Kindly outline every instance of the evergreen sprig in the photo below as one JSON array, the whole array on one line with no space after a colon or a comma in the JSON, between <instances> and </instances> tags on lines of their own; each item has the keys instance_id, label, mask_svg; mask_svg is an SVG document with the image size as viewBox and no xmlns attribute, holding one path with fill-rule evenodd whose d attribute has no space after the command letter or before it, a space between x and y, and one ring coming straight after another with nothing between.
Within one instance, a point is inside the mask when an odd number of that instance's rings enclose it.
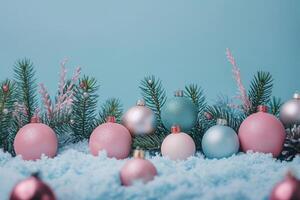
<instances>
[{"instance_id":1,"label":"evergreen sprig","mask_svg":"<svg viewBox=\"0 0 300 200\"><path fill-rule=\"evenodd\" d=\"M25 58L17 61L14 67L14 70L15 80L17 84L17 93L18 95L16 96L19 102L24 104L26 109L26 113L23 120L25 124L30 122L31 119L35 113L36 110L38 105L37 96L37 86L35 77L35 73L34 69L33 64L30 60Z\"/></svg>"},{"instance_id":2,"label":"evergreen sprig","mask_svg":"<svg viewBox=\"0 0 300 200\"><path fill-rule=\"evenodd\" d=\"M75 91L72 114L72 120L75 122L70 124L74 138L72 138L73 142L77 142L83 139L87 139L89 138L97 123L96 120L97 115L96 111L97 107L97 97L98 99L97 91L99 87L95 78L87 77L89 76L85 76L81 79L79 79L79 85L76 86Z\"/></svg>"},{"instance_id":3,"label":"evergreen sprig","mask_svg":"<svg viewBox=\"0 0 300 200\"><path fill-rule=\"evenodd\" d=\"M155 76L147 76L141 81L140 85L141 93L145 101L147 106L155 113L156 117L157 124L156 131L152 134L144 136L137 136L134 138L133 147L135 148L139 147L147 150L158 151L164 138L168 133L161 120L161 111L162 107L166 101L166 94L165 90L164 90L160 79L155 78Z\"/></svg>"},{"instance_id":4,"label":"evergreen sprig","mask_svg":"<svg viewBox=\"0 0 300 200\"><path fill-rule=\"evenodd\" d=\"M270 110L269 112L274 115L278 117L279 117L280 107L281 107L283 103L281 99L276 97L272 97L269 102L268 105L268 106Z\"/></svg>"},{"instance_id":5,"label":"evergreen sprig","mask_svg":"<svg viewBox=\"0 0 300 200\"><path fill-rule=\"evenodd\" d=\"M13 121L13 114L15 99L15 94L16 86L13 82L9 80L4 80L0 85L1 85L0 92L0 148L3 148L4 151L7 151L13 154L14 153L13 144L13 140L15 136L16 132L12 129Z\"/></svg>"},{"instance_id":6,"label":"evergreen sprig","mask_svg":"<svg viewBox=\"0 0 300 200\"><path fill-rule=\"evenodd\" d=\"M195 126L190 132L190 134L194 140L195 141L197 150L201 150L201 143L204 132L204 125L203 127L204 119L204 112L206 108L206 101L204 93L202 89L203 88L201 88L195 84L191 84L186 86L185 87L185 92L184 90L185 96L186 96L191 99L191 100L196 106L198 111L197 122Z\"/></svg>"},{"instance_id":7,"label":"evergreen sprig","mask_svg":"<svg viewBox=\"0 0 300 200\"><path fill-rule=\"evenodd\" d=\"M115 98L111 98L107 100L106 101L101 107L101 111L99 113L99 117L98 124L101 124L106 122L108 116L113 116L115 117L117 122L120 124L123 111L122 105L119 99Z\"/></svg>"},{"instance_id":8,"label":"evergreen sprig","mask_svg":"<svg viewBox=\"0 0 300 200\"><path fill-rule=\"evenodd\" d=\"M272 93L273 84L273 80L272 75L268 72L258 71L251 82L250 87L250 89L248 95L251 103L251 107L248 112L248 116L249 115L256 112L259 105L266 105L269 103Z\"/></svg>"}]
</instances>

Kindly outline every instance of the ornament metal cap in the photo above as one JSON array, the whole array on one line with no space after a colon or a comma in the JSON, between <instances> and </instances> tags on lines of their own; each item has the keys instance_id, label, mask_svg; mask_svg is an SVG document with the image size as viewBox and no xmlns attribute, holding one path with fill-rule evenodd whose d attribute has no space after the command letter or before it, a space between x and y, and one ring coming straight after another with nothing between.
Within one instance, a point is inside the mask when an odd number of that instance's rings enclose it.
<instances>
[{"instance_id":1,"label":"ornament metal cap","mask_svg":"<svg viewBox=\"0 0 300 200\"><path fill-rule=\"evenodd\" d=\"M293 99L295 99L300 100L300 93L299 92L295 92L293 95Z\"/></svg>"},{"instance_id":2,"label":"ornament metal cap","mask_svg":"<svg viewBox=\"0 0 300 200\"><path fill-rule=\"evenodd\" d=\"M268 106L264 105L260 105L257 107L257 111L260 112L268 112Z\"/></svg>"},{"instance_id":3,"label":"ornament metal cap","mask_svg":"<svg viewBox=\"0 0 300 200\"><path fill-rule=\"evenodd\" d=\"M144 159L145 158L145 154L143 150L136 149L135 151L134 149L133 157L136 158Z\"/></svg>"},{"instance_id":4,"label":"ornament metal cap","mask_svg":"<svg viewBox=\"0 0 300 200\"><path fill-rule=\"evenodd\" d=\"M116 119L115 116L108 116L106 120L106 122L115 123L116 123Z\"/></svg>"},{"instance_id":5,"label":"ornament metal cap","mask_svg":"<svg viewBox=\"0 0 300 200\"><path fill-rule=\"evenodd\" d=\"M40 121L38 116L33 116L30 121L30 123L39 123L39 121Z\"/></svg>"},{"instance_id":6,"label":"ornament metal cap","mask_svg":"<svg viewBox=\"0 0 300 200\"><path fill-rule=\"evenodd\" d=\"M218 118L217 121L217 125L221 125L224 126L228 125L228 123L226 119Z\"/></svg>"},{"instance_id":7,"label":"ornament metal cap","mask_svg":"<svg viewBox=\"0 0 300 200\"><path fill-rule=\"evenodd\" d=\"M171 128L171 133L175 133L174 134L182 132L181 131L181 129L179 125L173 125Z\"/></svg>"},{"instance_id":8,"label":"ornament metal cap","mask_svg":"<svg viewBox=\"0 0 300 200\"><path fill-rule=\"evenodd\" d=\"M174 92L174 96L177 97L183 97L183 92L184 94L183 90L177 90Z\"/></svg>"},{"instance_id":9,"label":"ornament metal cap","mask_svg":"<svg viewBox=\"0 0 300 200\"><path fill-rule=\"evenodd\" d=\"M144 99L139 99L136 103L137 106L145 106L145 102Z\"/></svg>"}]
</instances>

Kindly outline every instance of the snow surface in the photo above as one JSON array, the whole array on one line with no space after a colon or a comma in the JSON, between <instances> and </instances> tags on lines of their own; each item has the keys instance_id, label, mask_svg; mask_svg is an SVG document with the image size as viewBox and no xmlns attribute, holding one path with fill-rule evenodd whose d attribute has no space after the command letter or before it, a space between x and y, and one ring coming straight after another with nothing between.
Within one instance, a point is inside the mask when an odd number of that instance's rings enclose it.
<instances>
[{"instance_id":1,"label":"snow surface","mask_svg":"<svg viewBox=\"0 0 300 200\"><path fill-rule=\"evenodd\" d=\"M240 154L227 159L215 160L204 159L200 154L185 161L181 161L175 162L159 156L148 158L153 162L157 169L159 174L153 181L145 185L139 184L129 187L124 187L120 185L119 172L126 160L119 160L107 158L105 153L101 153L97 158L89 154L86 141L62 148L56 158L52 159L44 157L40 160L36 161L24 161L19 157L13 158L7 153L0 152L0 200L8 199L11 190L16 183L25 178L33 172L40 171L42 179L51 186L59 199L68 200L121 199L139 200L148 199L202 199L209 200L214 199L246 200L251 199L256 200L267 199L271 189L275 183L282 179L288 169L292 169L296 173L300 174L300 157L298 157L291 162L283 162L277 161L269 155L256 153Z\"/></svg>"}]
</instances>

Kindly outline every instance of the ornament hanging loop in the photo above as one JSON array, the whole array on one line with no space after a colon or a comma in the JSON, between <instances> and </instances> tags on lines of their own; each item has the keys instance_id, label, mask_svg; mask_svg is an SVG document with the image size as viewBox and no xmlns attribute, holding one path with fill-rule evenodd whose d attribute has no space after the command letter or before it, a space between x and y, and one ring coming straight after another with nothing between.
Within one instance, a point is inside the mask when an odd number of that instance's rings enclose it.
<instances>
[{"instance_id":1,"label":"ornament hanging loop","mask_svg":"<svg viewBox=\"0 0 300 200\"><path fill-rule=\"evenodd\" d=\"M40 121L39 117L37 116L33 116L31 119L30 123L39 123Z\"/></svg>"}]
</instances>

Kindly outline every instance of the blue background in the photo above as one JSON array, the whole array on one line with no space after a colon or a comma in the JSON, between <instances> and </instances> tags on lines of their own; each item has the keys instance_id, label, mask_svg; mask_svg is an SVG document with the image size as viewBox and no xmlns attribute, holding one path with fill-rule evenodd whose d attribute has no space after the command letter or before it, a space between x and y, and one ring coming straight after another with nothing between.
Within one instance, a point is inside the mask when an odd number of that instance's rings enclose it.
<instances>
[{"instance_id":1,"label":"blue background","mask_svg":"<svg viewBox=\"0 0 300 200\"><path fill-rule=\"evenodd\" d=\"M294 0L259 0L245 1L233 0L181 1L177 0L161 1L146 1L142 0L122 1L61 1L57 0L47 1L1 1L0 8L0 79L12 76L12 67L16 59L26 57L31 58L36 67L38 82L43 82L53 94L56 90L60 68L59 63L65 57L69 58L69 74L73 73L73 69L78 65L82 67L84 73L95 76L101 84L100 95L102 101L109 97L119 97L126 107L132 105L140 96L138 88L139 82L145 75L155 75L162 79L169 96L173 91L189 83L196 83L202 86L209 100L213 100L220 93L233 97L236 93L236 86L232 76L230 64L226 61L225 48L229 47L235 56L242 73L244 83L247 87L251 78L257 70L271 71L275 80L274 94L280 96L284 99L288 99L294 91L300 88L300 1Z\"/></svg>"}]
</instances>

